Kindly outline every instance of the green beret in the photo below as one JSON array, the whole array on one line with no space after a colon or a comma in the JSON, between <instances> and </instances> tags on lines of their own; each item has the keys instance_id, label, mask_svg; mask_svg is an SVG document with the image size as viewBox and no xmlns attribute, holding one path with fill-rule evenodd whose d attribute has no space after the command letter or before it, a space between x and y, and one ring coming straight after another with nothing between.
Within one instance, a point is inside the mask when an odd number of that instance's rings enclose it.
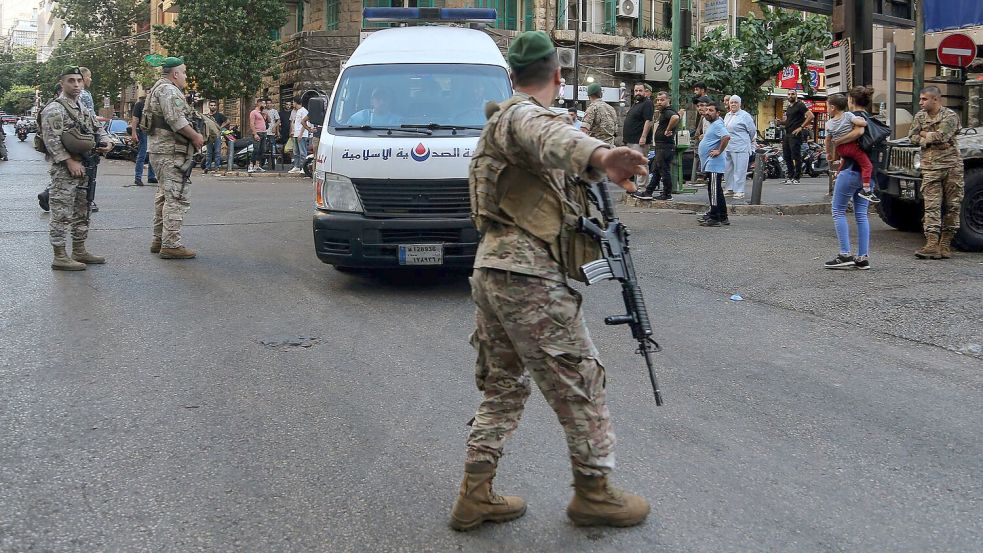
<instances>
[{"instance_id":1,"label":"green beret","mask_svg":"<svg viewBox=\"0 0 983 553\"><path fill-rule=\"evenodd\" d=\"M602 86L598 83L591 83L587 88L587 92L588 96L596 96L600 97L602 94Z\"/></svg>"},{"instance_id":2,"label":"green beret","mask_svg":"<svg viewBox=\"0 0 983 553\"><path fill-rule=\"evenodd\" d=\"M73 75L77 75L81 76L82 74L81 70L79 66L68 66L63 69L60 76Z\"/></svg>"},{"instance_id":3,"label":"green beret","mask_svg":"<svg viewBox=\"0 0 983 553\"><path fill-rule=\"evenodd\" d=\"M527 31L519 34L512 42L508 50L507 59L510 66L514 68L521 68L540 60L556 52L556 49L548 35L543 31Z\"/></svg>"},{"instance_id":4,"label":"green beret","mask_svg":"<svg viewBox=\"0 0 983 553\"><path fill-rule=\"evenodd\" d=\"M166 68L171 68L179 66L184 64L184 60L179 57L168 57L163 60L161 67Z\"/></svg>"}]
</instances>

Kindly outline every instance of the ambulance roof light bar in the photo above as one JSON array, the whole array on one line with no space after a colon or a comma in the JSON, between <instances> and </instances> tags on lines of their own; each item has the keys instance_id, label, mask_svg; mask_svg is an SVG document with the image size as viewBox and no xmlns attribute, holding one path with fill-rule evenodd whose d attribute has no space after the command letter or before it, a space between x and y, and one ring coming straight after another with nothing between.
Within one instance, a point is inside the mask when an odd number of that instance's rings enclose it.
<instances>
[{"instance_id":1,"label":"ambulance roof light bar","mask_svg":"<svg viewBox=\"0 0 983 553\"><path fill-rule=\"evenodd\" d=\"M410 8L394 8L383 7L379 8L364 8L362 17L368 22L390 22L403 23L426 22L438 22L449 23L453 22L468 23L495 23L497 19L497 10L481 8L444 8L432 7Z\"/></svg>"}]
</instances>

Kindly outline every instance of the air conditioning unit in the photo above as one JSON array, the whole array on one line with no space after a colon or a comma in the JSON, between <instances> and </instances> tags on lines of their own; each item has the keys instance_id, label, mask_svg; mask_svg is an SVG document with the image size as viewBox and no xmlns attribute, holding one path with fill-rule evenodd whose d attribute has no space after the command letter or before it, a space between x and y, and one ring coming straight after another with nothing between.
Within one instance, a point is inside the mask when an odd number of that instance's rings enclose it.
<instances>
[{"instance_id":1,"label":"air conditioning unit","mask_svg":"<svg viewBox=\"0 0 983 553\"><path fill-rule=\"evenodd\" d=\"M638 3L641 0L618 0L617 9L617 15L621 17L637 19L639 16L639 9L640 7Z\"/></svg>"},{"instance_id":2,"label":"air conditioning unit","mask_svg":"<svg viewBox=\"0 0 983 553\"><path fill-rule=\"evenodd\" d=\"M561 47L556 49L561 68L575 68L575 50L572 48L567 48Z\"/></svg>"},{"instance_id":3,"label":"air conditioning unit","mask_svg":"<svg viewBox=\"0 0 983 553\"><path fill-rule=\"evenodd\" d=\"M961 70L957 68L943 67L941 69L941 77L959 77L961 74Z\"/></svg>"},{"instance_id":4,"label":"air conditioning unit","mask_svg":"<svg viewBox=\"0 0 983 553\"><path fill-rule=\"evenodd\" d=\"M640 74L644 73L644 53L626 52L619 52L616 61L616 72L625 73Z\"/></svg>"}]
</instances>

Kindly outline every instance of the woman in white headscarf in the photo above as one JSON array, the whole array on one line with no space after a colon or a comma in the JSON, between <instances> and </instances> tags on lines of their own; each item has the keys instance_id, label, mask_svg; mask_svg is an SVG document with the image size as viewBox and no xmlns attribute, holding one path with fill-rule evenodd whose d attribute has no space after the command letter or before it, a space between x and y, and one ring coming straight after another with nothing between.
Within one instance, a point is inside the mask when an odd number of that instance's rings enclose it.
<instances>
[{"instance_id":1,"label":"woman in white headscarf","mask_svg":"<svg viewBox=\"0 0 983 553\"><path fill-rule=\"evenodd\" d=\"M741 108L742 100L738 95L731 95L728 104L729 111L724 118L724 122L730 136L730 141L726 151L725 194L732 195L734 199L743 199L745 195L745 186L747 171L750 155L754 148L757 130L753 117L747 112Z\"/></svg>"}]
</instances>

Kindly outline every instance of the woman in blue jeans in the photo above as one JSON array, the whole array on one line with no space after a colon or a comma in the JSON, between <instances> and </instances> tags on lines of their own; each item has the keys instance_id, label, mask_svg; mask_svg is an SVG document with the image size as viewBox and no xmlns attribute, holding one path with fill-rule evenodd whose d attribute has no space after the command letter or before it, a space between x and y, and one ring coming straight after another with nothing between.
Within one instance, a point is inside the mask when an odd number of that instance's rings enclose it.
<instances>
[{"instance_id":1,"label":"woman in blue jeans","mask_svg":"<svg viewBox=\"0 0 983 553\"><path fill-rule=\"evenodd\" d=\"M844 159L842 167L835 181L831 208L835 228L839 243L839 254L832 260L824 263L826 269L855 269L866 270L871 267L868 258L870 229L868 217L870 202L857 194L862 190L861 176L858 167L850 159ZM848 93L848 108L857 115L865 114L869 116L868 110L874 90L870 87L855 86ZM848 203L853 200L857 231L858 251L857 256L853 256L846 213ZM838 144L857 140L864 131L863 127L857 127L846 136L832 142L833 149ZM877 186L875 173L872 190Z\"/></svg>"},{"instance_id":2,"label":"woman in blue jeans","mask_svg":"<svg viewBox=\"0 0 983 553\"><path fill-rule=\"evenodd\" d=\"M839 254L832 260L825 263L825 268L832 269L855 269L866 270L870 268L868 257L869 253L869 239L870 231L868 215L870 202L859 195L862 190L861 174L851 161L851 165L841 170L835 180L832 202L832 215L839 244ZM849 226L846 213L848 205L853 200L857 232L858 247L856 257L852 253Z\"/></svg>"}]
</instances>

